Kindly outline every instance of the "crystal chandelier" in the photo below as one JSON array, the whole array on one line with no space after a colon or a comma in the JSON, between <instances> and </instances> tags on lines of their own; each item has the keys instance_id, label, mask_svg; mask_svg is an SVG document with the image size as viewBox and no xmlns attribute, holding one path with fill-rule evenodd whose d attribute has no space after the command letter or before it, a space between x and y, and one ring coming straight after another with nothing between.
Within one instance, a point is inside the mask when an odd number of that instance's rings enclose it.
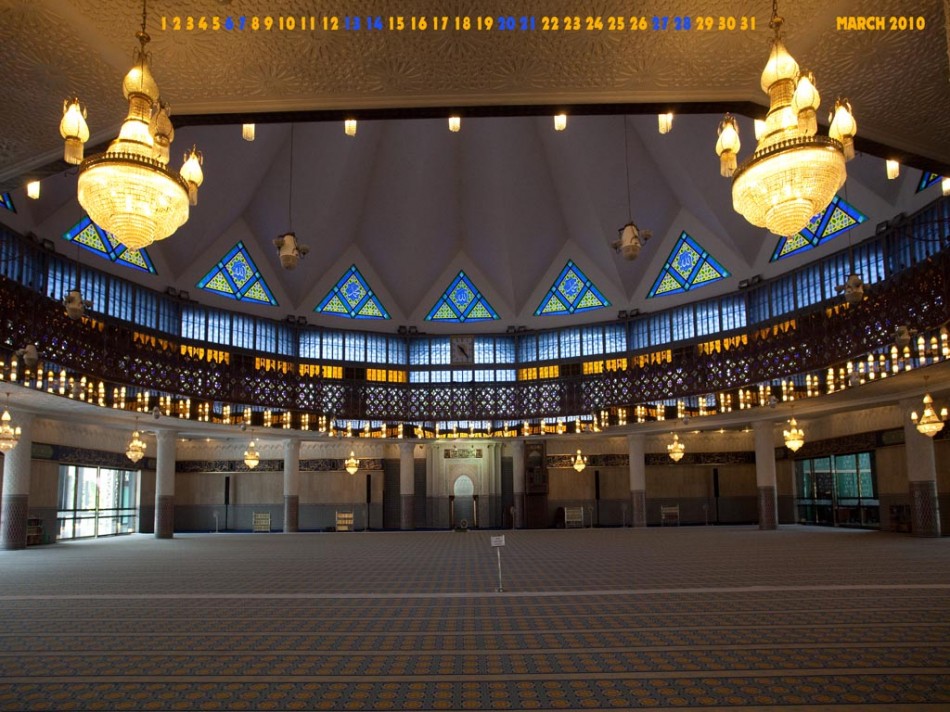
<instances>
[{"instance_id":1,"label":"crystal chandelier","mask_svg":"<svg viewBox=\"0 0 950 712\"><path fill-rule=\"evenodd\" d=\"M786 447L794 453L804 445L804 432L798 427L796 419L793 417L788 421L789 429L783 431L783 434Z\"/></svg>"},{"instance_id":2,"label":"crystal chandelier","mask_svg":"<svg viewBox=\"0 0 950 712\"><path fill-rule=\"evenodd\" d=\"M684 454L685 447L683 443L679 441L678 435L674 433L673 436L673 441L667 445L669 457L675 462L677 462L681 460Z\"/></svg>"},{"instance_id":3,"label":"crystal chandelier","mask_svg":"<svg viewBox=\"0 0 950 712\"><path fill-rule=\"evenodd\" d=\"M139 431L135 430L132 435L131 439L127 446L126 455L134 464L138 462L145 456L146 443L141 440Z\"/></svg>"},{"instance_id":4,"label":"crystal chandelier","mask_svg":"<svg viewBox=\"0 0 950 712\"><path fill-rule=\"evenodd\" d=\"M255 442L251 441L248 448L244 453L244 463L249 469L253 469L257 467L260 461L260 457L258 452L255 448Z\"/></svg>"},{"instance_id":5,"label":"crystal chandelier","mask_svg":"<svg viewBox=\"0 0 950 712\"><path fill-rule=\"evenodd\" d=\"M5 453L11 450L16 446L21 435L21 428L18 426L14 427L11 421L11 417L8 410L5 408L0 419L0 451Z\"/></svg>"},{"instance_id":6,"label":"crystal chandelier","mask_svg":"<svg viewBox=\"0 0 950 712\"><path fill-rule=\"evenodd\" d=\"M90 135L85 120L86 111L77 98L65 102L60 131L66 142L64 158L67 163L79 165L78 200L93 222L116 237L127 248L137 250L168 237L188 220L190 205L197 205L197 191L203 180L201 153L194 147L185 154L184 163L179 173L169 170L170 148L174 135L169 106L160 100L158 88L149 68L149 56L145 48L150 39L146 31L146 7L143 1L142 28L135 34L141 45L136 51L134 65L123 80L123 91L130 107L118 136L104 153L83 159L83 145Z\"/></svg>"},{"instance_id":7,"label":"crystal chandelier","mask_svg":"<svg viewBox=\"0 0 950 712\"><path fill-rule=\"evenodd\" d=\"M818 135L816 114L820 100L811 72L801 70L783 44L780 34L783 19L777 15L777 2L773 0L772 18L769 25L774 31L770 57L761 76L761 88L768 94L770 105L762 135L752 156L737 167L735 159L740 147L737 123L731 114L726 114L720 124L716 152L721 157L721 175L732 178L733 207L751 223L782 236L791 236L806 227L811 218L826 208L846 179L845 162L854 156L853 139L857 128L847 99L836 101L828 137Z\"/></svg>"},{"instance_id":8,"label":"crystal chandelier","mask_svg":"<svg viewBox=\"0 0 950 712\"><path fill-rule=\"evenodd\" d=\"M354 475L359 469L360 461L355 457L355 453L351 451L350 455L344 462L345 469L350 475Z\"/></svg>"},{"instance_id":9,"label":"crystal chandelier","mask_svg":"<svg viewBox=\"0 0 950 712\"><path fill-rule=\"evenodd\" d=\"M948 418L948 412L947 408L943 408L939 415L935 412L932 396L928 393L923 398L924 409L922 415L918 417L916 412L911 412L911 420L921 434L925 435L932 438L944 428L944 423Z\"/></svg>"},{"instance_id":10,"label":"crystal chandelier","mask_svg":"<svg viewBox=\"0 0 950 712\"><path fill-rule=\"evenodd\" d=\"M582 451L578 449L572 463L573 468L578 472L582 472L586 468L587 462L587 458L582 455Z\"/></svg>"}]
</instances>

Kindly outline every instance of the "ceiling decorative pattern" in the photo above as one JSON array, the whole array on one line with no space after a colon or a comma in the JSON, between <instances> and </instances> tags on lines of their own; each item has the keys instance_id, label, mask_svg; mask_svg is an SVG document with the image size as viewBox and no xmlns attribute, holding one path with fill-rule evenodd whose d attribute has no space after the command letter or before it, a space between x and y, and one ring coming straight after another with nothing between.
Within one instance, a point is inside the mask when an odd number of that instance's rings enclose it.
<instances>
[{"instance_id":1,"label":"ceiling decorative pattern","mask_svg":"<svg viewBox=\"0 0 950 712\"><path fill-rule=\"evenodd\" d=\"M751 100L764 105L757 78L767 58L769 3L745 0L728 5L729 18L755 18L756 30L718 30L724 4L710 0L680 0L642 4L636 12L649 20L647 30L609 30L609 18L630 19L630 3L608 0L597 7L571 0L525 0L514 10L510 2L457 2L450 10L441 0L418 0L396 12L385 0L351 0L340 8L298 0L285 0L267 6L272 16L321 19L343 12L351 16L388 18L448 17L447 31L329 31L173 30L173 18L262 17L260 5L243 1L179 0L173 4L152 3L149 28L155 78L176 114L238 113L267 111L566 103L666 103ZM950 99L944 12L939 2L916 3L913 12L925 19L927 31L844 32L836 30L835 18L843 15L907 16L907 4L898 0L802 0L782 4L788 47L801 65L814 70L826 101L837 95L850 95L865 134L878 140L899 135L902 147L950 164L950 148L933 139L934 132L950 133ZM6 70L6 89L19 100L0 103L0 166L22 168L58 146L55 129L34 117L59 115L59 103L68 95L78 95L89 105L94 136L122 119L121 79L128 67L141 12L137 2L115 3L102 0L8 0L0 10L0 57ZM454 18L495 18L514 15L536 19L535 31L454 31ZM653 31L653 16L692 19L691 30ZM933 107L934 126L919 123L914 109L922 104ZM543 18L561 18L559 31L544 31ZM565 32L563 18L579 18L581 30ZM713 18L713 30L697 30L699 17ZM588 17L602 19L604 29L587 29ZM904 67L928 68L908 77Z\"/></svg>"}]
</instances>

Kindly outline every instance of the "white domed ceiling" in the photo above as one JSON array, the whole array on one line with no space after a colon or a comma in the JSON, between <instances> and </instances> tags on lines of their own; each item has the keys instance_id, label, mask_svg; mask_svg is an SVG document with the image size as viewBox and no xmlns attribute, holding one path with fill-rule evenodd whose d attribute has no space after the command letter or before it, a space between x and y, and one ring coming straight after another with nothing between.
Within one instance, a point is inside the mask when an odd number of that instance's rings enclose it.
<instances>
[{"instance_id":1,"label":"white domed ceiling","mask_svg":"<svg viewBox=\"0 0 950 712\"><path fill-rule=\"evenodd\" d=\"M536 30L454 31L455 20L510 16L511 3L420 0L401 10L403 21L447 17L447 31L387 29L399 17L393 3L369 0L345 4L350 17L380 18L383 30L322 30L324 20L347 21L330 3L184 1L148 5L154 75L177 121L172 162L195 143L204 154L205 181L187 224L170 238L147 249L157 274L134 271L82 252L81 260L162 291L170 286L203 303L278 318L293 314L327 326L389 330L407 324L426 331L502 331L514 325L535 328L613 319L620 310L650 311L737 289L740 280L776 274L873 234L878 224L933 199L940 188L917 191L922 172L950 173L950 101L945 3L913 3L924 30L865 32L836 30L838 17L908 16L908 2L782 2L787 46L801 66L814 70L823 99L821 122L836 96L849 96L859 125L859 152L839 197L867 218L838 238L773 262L779 238L749 224L731 208L730 181L721 177L714 147L718 122L725 108L740 114L742 160L754 145L752 119L765 113L759 77L769 49L771 2L662 2L664 16L691 19L691 30L652 30L660 4L643 9L647 30L609 30L630 20L630 3L606 3L599 17L605 29L587 28L589 3L536 1L520 3L517 18L534 19ZM18 212L0 211L0 221L53 242L63 255L81 253L60 237L81 219L73 171L64 171L58 126L63 98L77 94L88 107L92 136L87 155L114 136L125 111L120 79L129 68L142 6L101 0L9 1L0 3L0 57L6 73L0 88L0 191L10 191ZM199 290L197 285L239 241L267 284L277 306L237 301ZM650 299L648 295L684 231L723 276L702 287ZM353 265L390 319L350 320L314 311ZM595 286L605 307L561 316L534 316L569 260ZM425 320L461 271L499 319L444 325ZM636 260L628 262L610 246L629 218L653 233ZM272 239L292 229L310 251L294 271L282 270ZM269 12L272 18L314 18L315 31L250 29ZM187 21L243 16L246 30L187 30ZM578 31L541 30L545 18L579 17ZM724 13L757 25L755 30L715 30ZM26 200L23 181L44 175L40 200ZM656 112L675 111L672 132L658 134ZM905 163L897 181L885 179L884 157ZM568 112L567 130L555 132L551 116L559 108ZM356 137L343 134L344 116L360 117ZM240 124L256 122L255 141L242 141ZM446 116L461 114L461 131L449 132ZM704 17L713 18L713 30L697 30Z\"/></svg>"}]
</instances>

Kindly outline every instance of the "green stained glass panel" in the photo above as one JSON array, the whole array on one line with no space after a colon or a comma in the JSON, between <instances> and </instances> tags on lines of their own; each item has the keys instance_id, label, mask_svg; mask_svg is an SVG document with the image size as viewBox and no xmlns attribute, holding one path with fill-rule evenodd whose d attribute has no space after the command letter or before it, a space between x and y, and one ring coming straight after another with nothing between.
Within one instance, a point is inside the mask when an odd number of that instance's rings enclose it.
<instances>
[{"instance_id":1,"label":"green stained glass panel","mask_svg":"<svg viewBox=\"0 0 950 712\"><path fill-rule=\"evenodd\" d=\"M257 280L245 294L245 299L264 303L268 303L270 302L268 294L264 290L259 280Z\"/></svg>"},{"instance_id":2,"label":"green stained glass panel","mask_svg":"<svg viewBox=\"0 0 950 712\"><path fill-rule=\"evenodd\" d=\"M431 318L433 320L457 320L458 316L449 304L443 303Z\"/></svg>"},{"instance_id":3,"label":"green stained glass panel","mask_svg":"<svg viewBox=\"0 0 950 712\"><path fill-rule=\"evenodd\" d=\"M568 260L566 264L534 312L535 316L563 314L572 314L578 311L585 311L609 306L610 302L585 274L572 260Z\"/></svg>"},{"instance_id":4,"label":"green stained glass panel","mask_svg":"<svg viewBox=\"0 0 950 712\"><path fill-rule=\"evenodd\" d=\"M314 312L355 319L390 319L390 316L355 265L351 265L318 305L314 308Z\"/></svg>"},{"instance_id":5,"label":"green stained glass panel","mask_svg":"<svg viewBox=\"0 0 950 712\"><path fill-rule=\"evenodd\" d=\"M655 290L654 295L660 295L681 290L682 286L672 275L666 274L663 278L658 289Z\"/></svg>"},{"instance_id":6,"label":"green stained glass panel","mask_svg":"<svg viewBox=\"0 0 950 712\"><path fill-rule=\"evenodd\" d=\"M385 318L377 306L375 301L369 299L360 310L359 315L365 318Z\"/></svg>"},{"instance_id":7,"label":"green stained glass panel","mask_svg":"<svg viewBox=\"0 0 950 712\"><path fill-rule=\"evenodd\" d=\"M495 311L465 273L461 270L426 316L426 320L453 321L460 323L467 321L477 321L495 319L499 318Z\"/></svg>"},{"instance_id":8,"label":"green stained glass panel","mask_svg":"<svg viewBox=\"0 0 950 712\"><path fill-rule=\"evenodd\" d=\"M321 311L326 312L349 315L349 310L338 295L334 294L327 303L323 307Z\"/></svg>"},{"instance_id":9,"label":"green stained glass panel","mask_svg":"<svg viewBox=\"0 0 950 712\"><path fill-rule=\"evenodd\" d=\"M216 291L223 292L229 294L234 294L234 291L231 285L221 272L218 272L206 285L207 288Z\"/></svg>"},{"instance_id":10,"label":"green stained glass panel","mask_svg":"<svg viewBox=\"0 0 950 712\"><path fill-rule=\"evenodd\" d=\"M603 302L598 298L598 296L588 289L579 301L576 308L578 310L583 310L599 308L604 306Z\"/></svg>"},{"instance_id":11,"label":"green stained glass panel","mask_svg":"<svg viewBox=\"0 0 950 712\"><path fill-rule=\"evenodd\" d=\"M685 232L682 232L670 253L669 257L657 276L647 296L652 297L689 291L691 289L710 284L730 276L729 271L713 257L693 238Z\"/></svg>"},{"instance_id":12,"label":"green stained glass panel","mask_svg":"<svg viewBox=\"0 0 950 712\"><path fill-rule=\"evenodd\" d=\"M242 242L238 242L197 284L198 288L209 290L219 295L239 300L246 300L276 306L277 302Z\"/></svg>"}]
</instances>

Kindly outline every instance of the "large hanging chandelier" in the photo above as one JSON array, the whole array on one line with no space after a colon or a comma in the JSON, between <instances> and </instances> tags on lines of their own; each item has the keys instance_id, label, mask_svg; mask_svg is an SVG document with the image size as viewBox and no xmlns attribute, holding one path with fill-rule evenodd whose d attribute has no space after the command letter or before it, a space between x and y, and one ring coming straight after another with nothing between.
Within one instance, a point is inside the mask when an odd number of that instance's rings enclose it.
<instances>
[{"instance_id":1,"label":"large hanging chandelier","mask_svg":"<svg viewBox=\"0 0 950 712\"><path fill-rule=\"evenodd\" d=\"M131 439L127 446L126 455L133 463L137 463L144 457L146 448L146 443L140 439L140 431L134 430Z\"/></svg>"},{"instance_id":2,"label":"large hanging chandelier","mask_svg":"<svg viewBox=\"0 0 950 712\"><path fill-rule=\"evenodd\" d=\"M764 128L753 155L737 167L736 158L740 145L737 123L731 114L726 114L720 124L716 152L721 157L721 175L732 178L733 207L751 223L782 236L791 236L806 227L812 217L826 208L846 179L845 162L854 156L853 142L856 126L848 100L838 100L832 113L829 137L818 135L816 114L820 100L811 72L801 70L783 44L780 33L783 20L777 13L777 2L773 0L772 18L769 25L774 31L770 57L761 76L761 88L768 94L770 105Z\"/></svg>"},{"instance_id":3,"label":"large hanging chandelier","mask_svg":"<svg viewBox=\"0 0 950 712\"><path fill-rule=\"evenodd\" d=\"M916 412L911 412L911 420L921 434L925 435L932 438L944 428L944 423L948 418L948 412L947 408L943 408L938 416L934 408L932 396L928 392L923 399L924 408L922 415L918 416Z\"/></svg>"},{"instance_id":4,"label":"large hanging chandelier","mask_svg":"<svg viewBox=\"0 0 950 712\"><path fill-rule=\"evenodd\" d=\"M789 429L783 431L783 434L786 447L794 453L804 445L804 432L798 427L796 419L793 417L788 421Z\"/></svg>"},{"instance_id":5,"label":"large hanging chandelier","mask_svg":"<svg viewBox=\"0 0 950 712\"><path fill-rule=\"evenodd\" d=\"M587 462L587 458L582 455L582 451L578 449L572 463L573 468L578 472L582 472L586 468Z\"/></svg>"},{"instance_id":6,"label":"large hanging chandelier","mask_svg":"<svg viewBox=\"0 0 950 712\"><path fill-rule=\"evenodd\" d=\"M244 453L244 463L249 469L253 469L257 467L260 461L260 456L255 447L255 442L252 440L249 444L248 448Z\"/></svg>"},{"instance_id":7,"label":"large hanging chandelier","mask_svg":"<svg viewBox=\"0 0 950 712\"><path fill-rule=\"evenodd\" d=\"M344 462L345 469L350 475L354 475L359 469L360 461L355 456L355 452L352 450L349 456Z\"/></svg>"},{"instance_id":8,"label":"large hanging chandelier","mask_svg":"<svg viewBox=\"0 0 950 712\"><path fill-rule=\"evenodd\" d=\"M77 98L65 101L60 131L66 142L64 158L68 163L79 165L78 200L93 222L116 237L127 248L137 250L168 237L188 220L189 205L197 205L197 191L203 180L201 153L194 147L186 153L183 166L177 173L169 169L170 148L174 135L169 106L160 100L159 90L150 70L146 44L151 40L146 31L146 7L143 1L142 28L135 34L141 46L135 52L134 65L123 80L123 92L130 106L118 136L104 153L83 159L83 145L90 135L85 120L86 111Z\"/></svg>"},{"instance_id":9,"label":"large hanging chandelier","mask_svg":"<svg viewBox=\"0 0 950 712\"><path fill-rule=\"evenodd\" d=\"M18 426L14 427L8 409L4 408L0 421L0 451L5 453L13 449L17 444L21 435L21 428Z\"/></svg>"},{"instance_id":10,"label":"large hanging chandelier","mask_svg":"<svg viewBox=\"0 0 950 712\"><path fill-rule=\"evenodd\" d=\"M667 445L669 457L675 462L679 461L684 457L685 445L679 440L678 435L674 433L673 436L673 441Z\"/></svg>"}]
</instances>

